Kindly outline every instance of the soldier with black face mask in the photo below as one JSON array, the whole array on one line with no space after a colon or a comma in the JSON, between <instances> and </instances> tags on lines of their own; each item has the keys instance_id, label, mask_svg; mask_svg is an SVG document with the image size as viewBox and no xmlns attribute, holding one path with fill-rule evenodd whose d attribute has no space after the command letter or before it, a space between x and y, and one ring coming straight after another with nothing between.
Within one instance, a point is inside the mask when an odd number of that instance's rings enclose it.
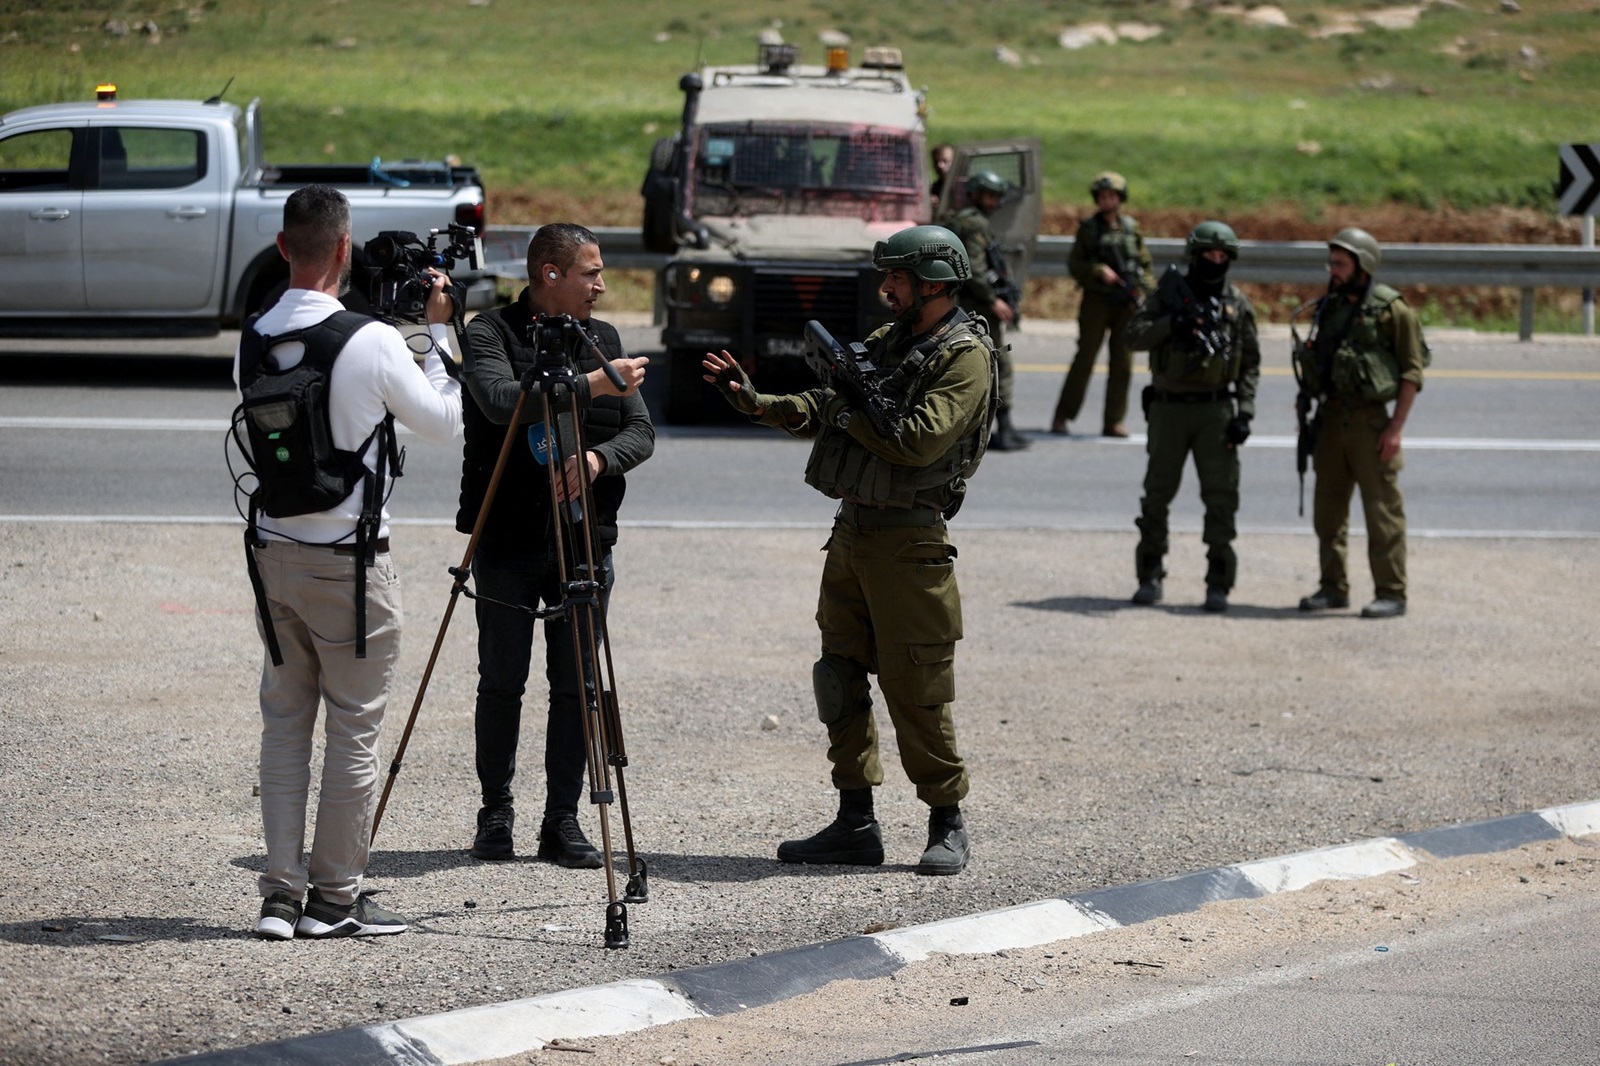
<instances>
[{"instance_id":1,"label":"soldier with black face mask","mask_svg":"<svg viewBox=\"0 0 1600 1066\"><path fill-rule=\"evenodd\" d=\"M1255 318L1250 301L1225 278L1229 267L1239 254L1239 240L1230 226L1216 220L1198 225L1185 242L1187 272L1171 266L1156 293L1131 319L1127 332L1130 348L1150 351L1152 382L1143 395L1148 428L1148 463L1138 527L1142 533L1136 552L1137 589L1132 602L1150 606L1163 599L1163 559L1168 549L1168 510L1179 488L1186 458L1193 453L1205 513L1202 538L1209 549L1204 610L1225 612L1236 575L1235 518L1239 501L1240 467L1238 448L1249 437L1261 360Z\"/></svg>"}]
</instances>

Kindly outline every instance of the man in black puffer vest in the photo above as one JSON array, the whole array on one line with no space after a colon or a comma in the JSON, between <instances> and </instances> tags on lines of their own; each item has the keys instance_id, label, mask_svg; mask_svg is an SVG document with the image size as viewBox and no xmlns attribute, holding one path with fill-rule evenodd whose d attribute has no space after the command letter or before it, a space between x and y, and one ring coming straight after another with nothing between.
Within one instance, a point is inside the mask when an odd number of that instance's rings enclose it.
<instances>
[{"instance_id":1,"label":"man in black puffer vest","mask_svg":"<svg viewBox=\"0 0 1600 1066\"><path fill-rule=\"evenodd\" d=\"M528 329L539 315L567 315L579 322L621 374L626 389L620 393L604 374L592 350L579 355L575 384L587 451L565 457L556 490L563 500L576 501L580 477L589 478L591 513L582 518L598 523L602 554L597 560L606 593L613 581L611 549L617 538L617 513L625 492L625 473L652 455L655 434L639 390L648 358L626 358L616 329L590 316L595 302L605 291L602 260L596 236L584 227L560 222L541 227L530 240L527 258L529 285L514 303L476 316L467 328L476 366L467 376L463 470L457 529L470 534L476 521L521 388L521 377L537 360ZM471 854L482 859L513 859L513 781L523 696L530 668L534 617L501 603L535 608L561 601L545 450L548 440L538 393L528 396L513 446L472 561L477 599L479 678L475 715L476 765L483 797ZM570 867L600 868L603 860L583 834L576 816L586 765L581 678L568 621L558 616L544 622L549 703L545 753L547 792L537 856ZM572 428L559 426L570 407L567 396L551 397L560 440L571 440Z\"/></svg>"}]
</instances>

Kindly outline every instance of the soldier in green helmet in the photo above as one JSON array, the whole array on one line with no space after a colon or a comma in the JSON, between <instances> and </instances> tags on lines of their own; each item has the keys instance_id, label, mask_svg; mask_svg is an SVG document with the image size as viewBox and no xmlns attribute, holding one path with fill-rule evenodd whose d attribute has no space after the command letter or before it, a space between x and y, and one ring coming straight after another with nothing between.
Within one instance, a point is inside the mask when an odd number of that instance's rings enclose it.
<instances>
[{"instance_id":1,"label":"soldier in green helmet","mask_svg":"<svg viewBox=\"0 0 1600 1066\"><path fill-rule=\"evenodd\" d=\"M1136 553L1137 588L1132 602L1150 606L1163 599L1163 560L1168 548L1168 507L1178 491L1188 455L1193 455L1205 511L1202 537L1208 548L1205 611L1225 612L1236 575L1235 518L1239 501L1240 469L1238 449L1249 436L1259 376L1260 355L1255 316L1249 300L1227 280L1228 268L1239 255L1239 240L1231 227L1217 220L1198 224L1185 242L1186 272L1170 267L1155 296L1138 310L1126 329L1130 348L1149 351L1153 383L1144 391L1148 463L1138 524L1141 534Z\"/></svg>"},{"instance_id":2,"label":"soldier in green helmet","mask_svg":"<svg viewBox=\"0 0 1600 1066\"><path fill-rule=\"evenodd\" d=\"M874 673L898 741L903 769L930 810L927 844L917 867L919 874L956 874L970 859L969 841L959 804L968 792L968 775L957 748L952 713L955 645L962 635L960 599L946 519L955 514L986 448L995 405L996 355L982 325L956 306L955 294L972 272L961 240L943 227L916 225L878 243L872 261L886 273L880 290L896 318L867 338L868 357L879 368L881 392L900 414L898 435L881 437L848 401L827 387L784 396L757 394L736 359L727 351L705 355L705 376L736 409L765 424L814 441L805 475L808 484L841 503L827 545L816 617L821 631L821 656L812 669L818 716L827 729L833 786L841 793L835 821L810 837L782 842L777 855L782 862L878 865L884 861L883 837L874 813L872 789L883 781L869 679Z\"/></svg>"},{"instance_id":3,"label":"soldier in green helmet","mask_svg":"<svg viewBox=\"0 0 1600 1066\"><path fill-rule=\"evenodd\" d=\"M966 206L941 218L938 223L960 237L972 268L959 293L958 302L968 314L982 318L999 354L999 391L996 424L989 447L999 451L1022 450L1032 443L1015 428L1011 418L1013 379L1013 367L1008 345L1004 341L1004 326L1017 320L1019 293L1015 290L999 243L990 226L989 217L999 208L1007 189L1006 182L992 171L978 170L967 177L965 186Z\"/></svg>"},{"instance_id":4,"label":"soldier in green helmet","mask_svg":"<svg viewBox=\"0 0 1600 1066\"><path fill-rule=\"evenodd\" d=\"M1127 181L1121 174L1109 171L1098 174L1088 187L1097 210L1079 226L1068 262L1069 273L1081 285L1082 295L1078 317L1078 346L1058 399L1050 427L1052 433L1067 434L1069 422L1077 418L1084 403L1096 355L1109 333L1108 372L1101 433L1110 437L1127 437L1125 421L1132 370L1132 355L1125 329L1153 284L1153 264L1136 221L1122 212L1129 195Z\"/></svg>"},{"instance_id":5,"label":"soldier in green helmet","mask_svg":"<svg viewBox=\"0 0 1600 1066\"><path fill-rule=\"evenodd\" d=\"M1401 437L1430 357L1415 313L1396 290L1373 279L1382 257L1379 243L1365 230L1349 226L1328 241L1329 290L1314 305L1311 335L1293 353L1303 401L1316 403L1316 438L1311 457L1315 473L1314 526L1319 541L1320 581L1318 590L1299 601L1300 610L1311 612L1349 607L1350 593L1347 563L1348 512L1352 492L1359 489L1366 520L1368 557L1376 596L1360 613L1370 619L1402 616L1407 608L1405 514L1397 477L1403 466Z\"/></svg>"}]
</instances>

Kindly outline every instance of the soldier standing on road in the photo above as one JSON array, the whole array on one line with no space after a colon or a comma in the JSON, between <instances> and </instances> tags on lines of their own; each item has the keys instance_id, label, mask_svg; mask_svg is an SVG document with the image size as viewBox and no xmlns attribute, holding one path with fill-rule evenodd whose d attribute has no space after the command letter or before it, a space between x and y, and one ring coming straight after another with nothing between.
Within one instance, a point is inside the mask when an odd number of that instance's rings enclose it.
<instances>
[{"instance_id":1,"label":"soldier standing on road","mask_svg":"<svg viewBox=\"0 0 1600 1066\"><path fill-rule=\"evenodd\" d=\"M1129 348L1149 351L1153 382L1145 391L1148 463L1138 526L1142 534L1135 554L1138 586L1132 602L1150 606L1162 600L1163 559L1168 549L1168 512L1181 482L1185 460L1192 452L1205 508L1203 539L1209 548L1204 610L1225 612L1236 574L1235 520L1239 499L1240 467L1238 449L1249 437L1259 374L1260 352L1253 309L1247 298L1225 278L1230 265L1238 256L1239 243L1233 229L1220 221L1204 221L1186 240L1187 271L1180 285L1177 274L1164 278L1155 298L1143 305L1126 328Z\"/></svg>"},{"instance_id":2,"label":"soldier standing on road","mask_svg":"<svg viewBox=\"0 0 1600 1066\"><path fill-rule=\"evenodd\" d=\"M1103 437L1127 437L1125 421L1132 370L1132 355L1124 332L1146 293L1153 287L1153 263L1134 219L1121 213L1128 196L1128 184L1122 175L1108 171L1097 176L1088 188L1096 204L1096 213L1080 224L1068 262L1069 271L1083 291L1078 318L1079 338L1076 353L1063 385L1051 423L1051 433L1067 434L1069 422L1077 418L1084 402L1098 349L1109 331L1108 377L1104 402Z\"/></svg>"},{"instance_id":3,"label":"soldier standing on road","mask_svg":"<svg viewBox=\"0 0 1600 1066\"><path fill-rule=\"evenodd\" d=\"M827 726L833 785L840 791L839 816L814 836L780 844L780 862L879 865L885 860L882 835L875 815L871 789L883 782L868 676L875 673L897 737L904 769L930 811L928 841L917 868L923 874L956 874L966 866L971 852L959 804L968 792L968 775L957 749L952 713L955 644L962 636L960 600L945 520L956 513L986 447L996 370L992 346L955 302L955 291L971 272L961 240L941 227L917 225L877 244L872 261L885 275L881 290L896 319L867 338L870 356L884 376L884 392L902 413L898 436L880 437L868 420L827 387L787 396L758 395L730 353L706 354L706 376L735 408L766 424L815 441L806 468L806 482L841 503L826 549L817 613L822 649L812 674L819 719Z\"/></svg>"},{"instance_id":4,"label":"soldier standing on road","mask_svg":"<svg viewBox=\"0 0 1600 1066\"><path fill-rule=\"evenodd\" d=\"M1311 335L1296 355L1303 395L1319 400L1312 458L1315 473L1314 526L1319 542L1321 579L1318 591L1301 599L1299 609L1310 612L1348 607L1347 537L1349 504L1353 489L1359 488L1366 521L1369 563L1375 586L1375 599L1360 611L1364 618L1386 618L1404 615L1407 607L1405 517L1397 476L1403 466L1401 434L1420 388L1429 354L1416 315L1396 290L1373 280L1382 255L1378 242L1366 231L1353 227L1340 230L1328 243L1329 291L1316 302Z\"/></svg>"},{"instance_id":5,"label":"soldier standing on road","mask_svg":"<svg viewBox=\"0 0 1600 1066\"><path fill-rule=\"evenodd\" d=\"M970 315L981 317L999 354L999 391L995 430L989 445L994 450L1005 451L1026 449L1031 442L1015 429L1011 419L1013 370L1009 347L1004 340L1004 325L1016 321L1019 297L1006 266L1002 250L990 227L989 218L998 209L1007 187L1003 179L990 171L976 171L966 179L967 206L942 218L939 223L961 238L971 270L958 295L959 305Z\"/></svg>"}]
</instances>

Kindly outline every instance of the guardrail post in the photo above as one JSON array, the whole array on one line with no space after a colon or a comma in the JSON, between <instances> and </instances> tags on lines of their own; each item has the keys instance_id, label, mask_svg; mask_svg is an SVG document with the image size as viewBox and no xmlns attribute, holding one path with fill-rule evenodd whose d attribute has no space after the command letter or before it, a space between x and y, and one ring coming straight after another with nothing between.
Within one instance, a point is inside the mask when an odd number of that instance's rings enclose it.
<instances>
[{"instance_id":1,"label":"guardrail post","mask_svg":"<svg viewBox=\"0 0 1600 1066\"><path fill-rule=\"evenodd\" d=\"M1534 312L1534 298L1535 290L1531 287L1523 287L1521 291L1519 331L1519 340L1526 342L1532 340L1533 334Z\"/></svg>"},{"instance_id":2,"label":"guardrail post","mask_svg":"<svg viewBox=\"0 0 1600 1066\"><path fill-rule=\"evenodd\" d=\"M1582 289L1582 329L1585 336L1594 336L1595 289L1589 285ZM1595 247L1595 219L1593 214L1583 216L1582 235L1584 248L1591 248Z\"/></svg>"}]
</instances>

